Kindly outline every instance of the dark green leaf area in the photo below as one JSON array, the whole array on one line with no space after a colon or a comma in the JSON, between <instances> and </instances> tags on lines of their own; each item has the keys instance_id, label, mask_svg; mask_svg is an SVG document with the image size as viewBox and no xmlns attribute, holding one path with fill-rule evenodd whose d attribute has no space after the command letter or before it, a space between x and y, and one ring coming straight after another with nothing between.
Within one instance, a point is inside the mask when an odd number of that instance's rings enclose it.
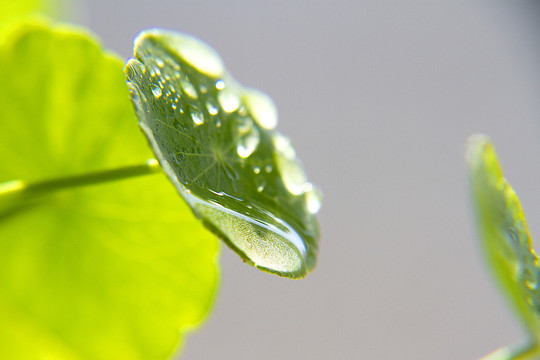
<instances>
[{"instance_id":1,"label":"dark green leaf area","mask_svg":"<svg viewBox=\"0 0 540 360\"><path fill-rule=\"evenodd\" d=\"M135 57L129 60L126 70L133 101L142 127L163 167L180 192L203 222L252 265L281 276L300 278L315 267L319 233L315 214L320 206L320 192L307 179L289 139L274 130L277 120L277 112L273 103L266 95L256 90L244 88L227 73L219 56L207 45L187 35L160 30L149 30L136 39Z\"/></svg>"}]
</instances>

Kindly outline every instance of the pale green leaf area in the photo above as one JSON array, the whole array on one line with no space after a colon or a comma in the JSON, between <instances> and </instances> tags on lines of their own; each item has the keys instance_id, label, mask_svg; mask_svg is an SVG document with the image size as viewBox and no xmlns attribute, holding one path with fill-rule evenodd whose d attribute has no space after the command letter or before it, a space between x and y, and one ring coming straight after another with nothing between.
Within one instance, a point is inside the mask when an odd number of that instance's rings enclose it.
<instances>
[{"instance_id":1,"label":"pale green leaf area","mask_svg":"<svg viewBox=\"0 0 540 360\"><path fill-rule=\"evenodd\" d=\"M480 360L536 360L540 359L540 349L537 342L530 342L520 346L510 346L498 349L484 357Z\"/></svg>"},{"instance_id":2,"label":"pale green leaf area","mask_svg":"<svg viewBox=\"0 0 540 360\"><path fill-rule=\"evenodd\" d=\"M315 215L320 208L320 191L308 181L289 139L275 130L278 117L276 108L271 99L260 91L243 87L227 72L219 55L205 43L188 35L164 30L153 29L140 34L135 42L135 54L126 67L133 102L140 120L140 124L150 141L160 163L179 191L203 222L249 263L265 271L289 278L301 278L315 268L318 248L319 229Z\"/></svg>"},{"instance_id":3,"label":"pale green leaf area","mask_svg":"<svg viewBox=\"0 0 540 360\"><path fill-rule=\"evenodd\" d=\"M34 13L50 14L51 13L58 9L59 2L64 0L0 0L0 25L6 22L11 21L19 17Z\"/></svg>"},{"instance_id":4,"label":"pale green leaf area","mask_svg":"<svg viewBox=\"0 0 540 360\"><path fill-rule=\"evenodd\" d=\"M512 305L530 333L533 343L537 343L540 336L540 299L539 276L539 259L533 248L533 244L529 232L525 216L518 197L503 175L503 171L493 145L488 137L481 135L475 135L470 138L468 143L467 156L470 168L471 182L478 223L483 246L488 260L498 281ZM504 350L494 354L493 358L523 359L532 358L527 354L532 353L538 355L538 345L530 346L526 354L518 356L505 357Z\"/></svg>"},{"instance_id":5,"label":"pale green leaf area","mask_svg":"<svg viewBox=\"0 0 540 360\"><path fill-rule=\"evenodd\" d=\"M0 210L0 359L69 360L167 359L175 353L186 331L199 324L208 312L215 296L218 279L216 260L219 242L197 220L163 173L132 179L62 191L27 202L18 207L5 201ZM143 163L153 155L139 127L130 102L121 60L104 52L93 38L78 29L35 22L22 24L0 39L0 183L15 179L34 181Z\"/></svg>"}]
</instances>

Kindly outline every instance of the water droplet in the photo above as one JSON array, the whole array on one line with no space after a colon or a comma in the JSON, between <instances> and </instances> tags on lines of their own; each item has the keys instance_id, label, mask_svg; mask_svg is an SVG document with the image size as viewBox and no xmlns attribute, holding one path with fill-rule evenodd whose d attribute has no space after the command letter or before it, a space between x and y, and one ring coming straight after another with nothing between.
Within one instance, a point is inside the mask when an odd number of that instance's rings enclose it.
<instances>
[{"instance_id":1,"label":"water droplet","mask_svg":"<svg viewBox=\"0 0 540 360\"><path fill-rule=\"evenodd\" d=\"M225 87L225 83L222 79L216 81L215 86L217 90L223 90Z\"/></svg>"},{"instance_id":2,"label":"water droplet","mask_svg":"<svg viewBox=\"0 0 540 360\"><path fill-rule=\"evenodd\" d=\"M219 128L223 125L222 124L220 120L217 120L216 123L216 127Z\"/></svg>"},{"instance_id":3,"label":"water droplet","mask_svg":"<svg viewBox=\"0 0 540 360\"><path fill-rule=\"evenodd\" d=\"M237 93L231 90L224 90L218 94L218 101L221 107L224 111L229 113L233 112L239 108L241 104L241 100Z\"/></svg>"},{"instance_id":4,"label":"water droplet","mask_svg":"<svg viewBox=\"0 0 540 360\"><path fill-rule=\"evenodd\" d=\"M264 186L260 185L262 186L258 186L257 189L258 192L262 192L264 190Z\"/></svg>"},{"instance_id":5,"label":"water droplet","mask_svg":"<svg viewBox=\"0 0 540 360\"><path fill-rule=\"evenodd\" d=\"M144 64L138 60L133 58L131 58L128 63L128 68L131 70L130 73L137 76L137 77L142 78L142 74L146 74L146 68Z\"/></svg>"},{"instance_id":6,"label":"water droplet","mask_svg":"<svg viewBox=\"0 0 540 360\"><path fill-rule=\"evenodd\" d=\"M307 181L307 179L303 169L299 161L296 157L295 151L287 138L277 133L275 133L272 139L274 145L277 151L276 162L283 182L287 190L294 195L300 195L304 193L304 185Z\"/></svg>"},{"instance_id":7,"label":"water droplet","mask_svg":"<svg viewBox=\"0 0 540 360\"><path fill-rule=\"evenodd\" d=\"M202 73L215 77L221 76L224 71L224 66L222 60L215 50L207 44L194 37L184 34L179 34L175 32L167 32L160 29L160 38L174 51L178 53L183 59L185 61L197 70Z\"/></svg>"},{"instance_id":8,"label":"water droplet","mask_svg":"<svg viewBox=\"0 0 540 360\"><path fill-rule=\"evenodd\" d=\"M156 98L156 99L161 97L162 95L162 91L160 87L156 85L151 85L151 90L153 94Z\"/></svg>"},{"instance_id":9,"label":"water droplet","mask_svg":"<svg viewBox=\"0 0 540 360\"><path fill-rule=\"evenodd\" d=\"M193 121L196 126L199 126L203 124L204 122L204 116L202 112L196 109L192 109L194 110L191 110L191 116Z\"/></svg>"},{"instance_id":10,"label":"water droplet","mask_svg":"<svg viewBox=\"0 0 540 360\"><path fill-rule=\"evenodd\" d=\"M210 115L217 115L219 110L218 109L217 107L212 104L212 103L208 102L207 105L206 103L207 109Z\"/></svg>"},{"instance_id":11,"label":"water droplet","mask_svg":"<svg viewBox=\"0 0 540 360\"><path fill-rule=\"evenodd\" d=\"M155 61L158 66L158 67L162 68L164 67L164 63L162 59L158 58L156 58Z\"/></svg>"},{"instance_id":12,"label":"water droplet","mask_svg":"<svg viewBox=\"0 0 540 360\"><path fill-rule=\"evenodd\" d=\"M177 109L177 104L173 102L171 105L172 109L175 110Z\"/></svg>"},{"instance_id":13,"label":"water droplet","mask_svg":"<svg viewBox=\"0 0 540 360\"><path fill-rule=\"evenodd\" d=\"M181 78L180 81L181 86L183 90L187 95L193 99L197 99L199 97L195 88L189 80L185 78Z\"/></svg>"},{"instance_id":14,"label":"water droplet","mask_svg":"<svg viewBox=\"0 0 540 360\"><path fill-rule=\"evenodd\" d=\"M320 210L322 203L322 193L319 189L314 187L311 183L307 182L303 185L305 196L306 207L308 211L312 214L316 214Z\"/></svg>"},{"instance_id":15,"label":"water droplet","mask_svg":"<svg viewBox=\"0 0 540 360\"><path fill-rule=\"evenodd\" d=\"M257 147L260 141L260 137L258 129L254 127L252 121L247 121L238 128L240 135L237 146L237 152L240 157L245 158L249 157L253 153Z\"/></svg>"},{"instance_id":16,"label":"water droplet","mask_svg":"<svg viewBox=\"0 0 540 360\"><path fill-rule=\"evenodd\" d=\"M265 172L268 173L272 172L273 168L271 165L266 165L265 168Z\"/></svg>"},{"instance_id":17,"label":"water droplet","mask_svg":"<svg viewBox=\"0 0 540 360\"><path fill-rule=\"evenodd\" d=\"M207 89L205 85L203 84L201 85L200 85L199 89L202 94L206 94L207 93Z\"/></svg>"},{"instance_id":18,"label":"water droplet","mask_svg":"<svg viewBox=\"0 0 540 360\"><path fill-rule=\"evenodd\" d=\"M259 143L259 139L258 135L256 136L249 136L245 137L239 141L239 143L237 147L237 152L240 157L245 158L249 157L254 151Z\"/></svg>"},{"instance_id":19,"label":"water droplet","mask_svg":"<svg viewBox=\"0 0 540 360\"><path fill-rule=\"evenodd\" d=\"M538 283L535 281L526 281L525 283L528 288L532 290L536 290L538 287Z\"/></svg>"},{"instance_id":20,"label":"water droplet","mask_svg":"<svg viewBox=\"0 0 540 360\"><path fill-rule=\"evenodd\" d=\"M155 68L154 70L154 74L160 77L162 74L159 68Z\"/></svg>"},{"instance_id":21,"label":"water droplet","mask_svg":"<svg viewBox=\"0 0 540 360\"><path fill-rule=\"evenodd\" d=\"M248 111L254 119L261 127L271 130L277 126L278 120L278 115L277 108L271 98L266 94L258 90L252 89L247 89L242 95L242 99Z\"/></svg>"},{"instance_id":22,"label":"water droplet","mask_svg":"<svg viewBox=\"0 0 540 360\"><path fill-rule=\"evenodd\" d=\"M272 141L274 145L279 152L283 153L284 156L290 159L294 159L296 157L296 153L289 139L281 134L277 133L273 136Z\"/></svg>"},{"instance_id":23,"label":"water droplet","mask_svg":"<svg viewBox=\"0 0 540 360\"><path fill-rule=\"evenodd\" d=\"M255 175L256 174L259 174L261 171L260 167L254 167L253 171Z\"/></svg>"}]
</instances>

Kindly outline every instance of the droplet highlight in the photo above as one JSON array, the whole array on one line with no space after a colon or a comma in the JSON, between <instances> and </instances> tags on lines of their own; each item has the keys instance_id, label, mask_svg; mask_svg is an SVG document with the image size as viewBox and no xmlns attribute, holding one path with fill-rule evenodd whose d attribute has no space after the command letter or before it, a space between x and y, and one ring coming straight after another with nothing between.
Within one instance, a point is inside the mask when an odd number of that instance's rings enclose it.
<instances>
[{"instance_id":1,"label":"droplet highlight","mask_svg":"<svg viewBox=\"0 0 540 360\"><path fill-rule=\"evenodd\" d=\"M304 185L307 181L305 173L299 161L296 157L296 154L288 138L280 134L275 133L272 140L277 151L276 162L284 185L289 192L294 195L302 195L304 192Z\"/></svg>"},{"instance_id":2,"label":"droplet highlight","mask_svg":"<svg viewBox=\"0 0 540 360\"><path fill-rule=\"evenodd\" d=\"M216 89L219 90L223 90L225 87L225 82L222 80L217 80L215 84Z\"/></svg>"},{"instance_id":3,"label":"droplet highlight","mask_svg":"<svg viewBox=\"0 0 540 360\"><path fill-rule=\"evenodd\" d=\"M204 124L204 116L202 112L198 110L194 109L191 112L191 116L193 121L196 126L200 126L200 125Z\"/></svg>"},{"instance_id":4,"label":"droplet highlight","mask_svg":"<svg viewBox=\"0 0 540 360\"><path fill-rule=\"evenodd\" d=\"M156 85L151 85L151 90L153 94L156 99L160 98L162 95L162 91L160 87Z\"/></svg>"},{"instance_id":5,"label":"droplet highlight","mask_svg":"<svg viewBox=\"0 0 540 360\"><path fill-rule=\"evenodd\" d=\"M260 137L259 132L257 128L253 126L253 124L250 120L239 126L238 130L240 134L238 141L237 147L237 151L238 155L242 158L246 158L250 156L256 149L260 141Z\"/></svg>"},{"instance_id":6,"label":"droplet highlight","mask_svg":"<svg viewBox=\"0 0 540 360\"><path fill-rule=\"evenodd\" d=\"M212 104L213 103L208 102L206 105L207 109L209 113L209 114L214 116L218 114L219 111L217 107Z\"/></svg>"}]
</instances>

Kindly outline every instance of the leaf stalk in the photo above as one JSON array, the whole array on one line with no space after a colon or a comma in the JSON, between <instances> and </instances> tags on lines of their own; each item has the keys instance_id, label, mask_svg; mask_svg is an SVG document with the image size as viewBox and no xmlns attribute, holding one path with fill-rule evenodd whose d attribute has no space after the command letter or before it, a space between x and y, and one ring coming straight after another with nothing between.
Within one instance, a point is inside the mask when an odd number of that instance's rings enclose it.
<instances>
[{"instance_id":1,"label":"leaf stalk","mask_svg":"<svg viewBox=\"0 0 540 360\"><path fill-rule=\"evenodd\" d=\"M144 164L124 167L96 172L34 182L27 182L20 180L16 180L0 183L0 198L10 196L19 196L28 197L46 194L66 189L105 183L135 177L157 173L161 171L161 167L156 159L150 159Z\"/></svg>"}]
</instances>

